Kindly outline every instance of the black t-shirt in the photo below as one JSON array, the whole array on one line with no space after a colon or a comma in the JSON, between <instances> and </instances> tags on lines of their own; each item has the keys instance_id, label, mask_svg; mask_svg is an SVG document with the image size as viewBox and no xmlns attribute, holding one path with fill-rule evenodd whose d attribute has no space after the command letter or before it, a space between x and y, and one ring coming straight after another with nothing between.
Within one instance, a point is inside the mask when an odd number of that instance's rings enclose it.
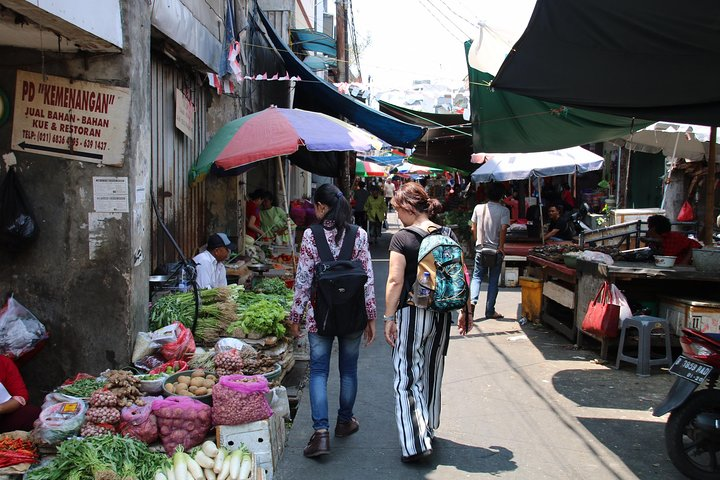
<instances>
[{"instance_id":1,"label":"black t-shirt","mask_svg":"<svg viewBox=\"0 0 720 480\"><path fill-rule=\"evenodd\" d=\"M561 239L566 240L572 240L574 235L568 223L564 218L561 217L554 221L551 221L548 227L550 231L557 229L559 231L554 236Z\"/></svg>"},{"instance_id":2,"label":"black t-shirt","mask_svg":"<svg viewBox=\"0 0 720 480\"><path fill-rule=\"evenodd\" d=\"M389 250L402 254L405 257L406 263L404 274L404 282L400 297L399 308L402 308L407 302L409 292L416 279L417 273L419 248L423 238L419 233L404 228L395 233L392 238L390 243ZM450 228L448 228L449 236L457 242L457 238Z\"/></svg>"}]
</instances>

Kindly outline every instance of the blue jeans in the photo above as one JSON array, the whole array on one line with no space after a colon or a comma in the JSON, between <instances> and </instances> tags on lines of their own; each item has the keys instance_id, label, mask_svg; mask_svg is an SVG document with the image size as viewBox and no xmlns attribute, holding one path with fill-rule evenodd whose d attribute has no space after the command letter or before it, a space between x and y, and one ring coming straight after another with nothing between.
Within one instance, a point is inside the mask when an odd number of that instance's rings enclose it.
<instances>
[{"instance_id":1,"label":"blue jeans","mask_svg":"<svg viewBox=\"0 0 720 480\"><path fill-rule=\"evenodd\" d=\"M494 267L488 268L481 265L481 253L477 252L475 258L473 273L471 281L470 290L471 302L477 305L483 277L488 272L488 287L486 304L485 309L485 317L495 314L495 305L498 293L499 278L502 269L503 257L499 253L497 261Z\"/></svg>"},{"instance_id":2,"label":"blue jeans","mask_svg":"<svg viewBox=\"0 0 720 480\"><path fill-rule=\"evenodd\" d=\"M310 355L310 398L313 426L314 430L329 429L328 410L327 386L332 348L335 337L322 336L315 333L309 333ZM350 421L353 416L353 408L357 392L357 365L361 340L363 331L346 336L338 337L339 349L338 364L340 376L340 388L338 420L344 422Z\"/></svg>"}]
</instances>

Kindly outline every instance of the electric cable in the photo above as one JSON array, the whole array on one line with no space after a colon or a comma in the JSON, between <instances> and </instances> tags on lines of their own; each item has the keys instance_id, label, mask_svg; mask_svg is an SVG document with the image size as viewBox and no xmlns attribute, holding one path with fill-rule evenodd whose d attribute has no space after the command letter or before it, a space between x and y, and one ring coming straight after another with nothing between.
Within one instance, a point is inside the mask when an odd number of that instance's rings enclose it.
<instances>
[{"instance_id":1,"label":"electric cable","mask_svg":"<svg viewBox=\"0 0 720 480\"><path fill-rule=\"evenodd\" d=\"M435 19L437 23L441 26L452 36L457 40L463 44L464 40L458 37L454 32L441 22L439 18L435 15L423 1L424 0L420 0L420 6L421 4L431 16Z\"/></svg>"}]
</instances>

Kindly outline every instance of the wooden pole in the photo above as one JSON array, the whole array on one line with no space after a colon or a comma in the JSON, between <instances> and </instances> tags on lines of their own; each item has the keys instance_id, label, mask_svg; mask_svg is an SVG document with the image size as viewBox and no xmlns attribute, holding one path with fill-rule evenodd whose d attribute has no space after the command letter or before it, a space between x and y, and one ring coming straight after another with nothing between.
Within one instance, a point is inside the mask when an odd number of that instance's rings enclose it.
<instances>
[{"instance_id":1,"label":"wooden pole","mask_svg":"<svg viewBox=\"0 0 720 480\"><path fill-rule=\"evenodd\" d=\"M285 184L284 166L283 164L282 157L278 156L277 159L277 166L280 177L280 179L282 194L285 206L286 206L286 214L289 210L289 202L287 194L287 188ZM286 222L287 234L289 239L291 250L293 273L293 277L296 272L296 265L294 251L294 240L292 232L289 214L286 217Z\"/></svg>"},{"instance_id":2,"label":"wooden pole","mask_svg":"<svg viewBox=\"0 0 720 480\"><path fill-rule=\"evenodd\" d=\"M707 172L705 180L706 185L706 200L704 222L704 230L703 241L706 246L711 246L714 244L713 237L713 226L715 222L714 213L715 200L716 168L716 151L717 127L713 126L710 133L709 157L708 162Z\"/></svg>"}]
</instances>

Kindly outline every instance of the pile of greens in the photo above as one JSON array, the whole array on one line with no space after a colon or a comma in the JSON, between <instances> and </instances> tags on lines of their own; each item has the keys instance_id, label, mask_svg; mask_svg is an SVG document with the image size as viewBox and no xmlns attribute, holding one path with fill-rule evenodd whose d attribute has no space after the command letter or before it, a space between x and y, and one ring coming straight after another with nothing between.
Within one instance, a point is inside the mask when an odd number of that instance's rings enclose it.
<instances>
[{"instance_id":1,"label":"pile of greens","mask_svg":"<svg viewBox=\"0 0 720 480\"><path fill-rule=\"evenodd\" d=\"M92 437L69 439L61 444L58 448L57 456L49 463L44 466L28 471L24 478L28 480L94 480L98 479L111 480L131 479L144 480L153 480L156 472L170 465L170 460L165 454L151 452L146 444L137 440L116 435L104 435Z\"/></svg>"},{"instance_id":2,"label":"pile of greens","mask_svg":"<svg viewBox=\"0 0 720 480\"><path fill-rule=\"evenodd\" d=\"M285 283L282 279L278 278L264 278L257 282L253 289L254 292L258 293L279 295L283 296L288 294L288 293L292 295L292 290L288 289Z\"/></svg>"},{"instance_id":3,"label":"pile of greens","mask_svg":"<svg viewBox=\"0 0 720 480\"><path fill-rule=\"evenodd\" d=\"M281 337L285 335L286 331L284 321L288 314L288 310L278 302L271 299L263 298L257 298L264 296L261 294L256 294L254 300L244 304L242 310L238 310L239 320L229 325L226 331L227 334L233 336L239 335L241 331L244 333L256 332L263 335L271 335ZM250 300L247 296L244 300Z\"/></svg>"}]
</instances>

